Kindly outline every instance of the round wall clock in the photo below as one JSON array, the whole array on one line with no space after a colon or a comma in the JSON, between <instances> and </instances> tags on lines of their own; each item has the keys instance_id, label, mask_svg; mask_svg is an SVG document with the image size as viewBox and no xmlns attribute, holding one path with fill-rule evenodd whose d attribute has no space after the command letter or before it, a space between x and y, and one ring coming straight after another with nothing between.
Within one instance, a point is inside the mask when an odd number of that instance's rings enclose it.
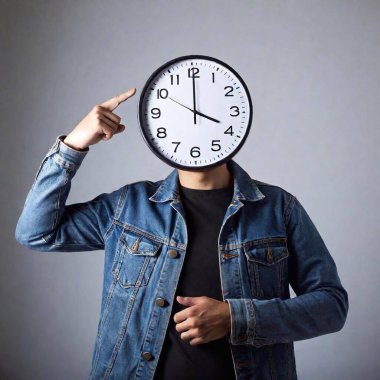
<instances>
[{"instance_id":1,"label":"round wall clock","mask_svg":"<svg viewBox=\"0 0 380 380\"><path fill-rule=\"evenodd\" d=\"M252 120L252 101L247 87L243 80L233 68L218 59L202 55L188 55L176 58L159 67L148 79L141 93L138 113L140 129L146 143L156 156L171 166L185 170L201 170L207 167L220 165L233 157L240 149L248 136Z\"/></svg>"}]
</instances>

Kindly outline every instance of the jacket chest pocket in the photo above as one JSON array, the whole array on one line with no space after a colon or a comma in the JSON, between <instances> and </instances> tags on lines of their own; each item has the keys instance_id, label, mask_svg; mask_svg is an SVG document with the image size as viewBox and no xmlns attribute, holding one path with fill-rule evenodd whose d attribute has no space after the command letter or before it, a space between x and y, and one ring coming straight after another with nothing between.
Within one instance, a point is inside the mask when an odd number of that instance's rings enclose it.
<instances>
[{"instance_id":1,"label":"jacket chest pocket","mask_svg":"<svg viewBox=\"0 0 380 380\"><path fill-rule=\"evenodd\" d=\"M247 261L247 266L252 294L254 298L269 299L279 297L285 297L289 291L288 278L288 259L289 253L287 247L285 238L269 238L250 242L244 246L244 251Z\"/></svg>"},{"instance_id":2,"label":"jacket chest pocket","mask_svg":"<svg viewBox=\"0 0 380 380\"><path fill-rule=\"evenodd\" d=\"M144 235L129 231L124 231L120 237L118 259L112 268L113 275L118 281L120 285L124 288L135 286L146 286L156 263L162 244L149 238Z\"/></svg>"}]
</instances>

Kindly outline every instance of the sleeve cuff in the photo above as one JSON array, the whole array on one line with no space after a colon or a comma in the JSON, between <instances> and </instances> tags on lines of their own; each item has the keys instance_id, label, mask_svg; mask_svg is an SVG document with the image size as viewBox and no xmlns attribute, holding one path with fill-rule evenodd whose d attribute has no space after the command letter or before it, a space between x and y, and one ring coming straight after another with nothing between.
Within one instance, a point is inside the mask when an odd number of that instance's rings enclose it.
<instances>
[{"instance_id":1,"label":"sleeve cuff","mask_svg":"<svg viewBox=\"0 0 380 380\"><path fill-rule=\"evenodd\" d=\"M225 299L225 302L228 302L230 307L231 321L231 332L227 337L229 342L234 345L251 345L255 347L261 347L265 345L275 344L276 343L273 339L269 339L263 335L262 335L260 319L260 309L270 301L265 300L257 302L259 300L251 299Z\"/></svg>"},{"instance_id":2,"label":"sleeve cuff","mask_svg":"<svg viewBox=\"0 0 380 380\"><path fill-rule=\"evenodd\" d=\"M84 158L89 151L89 147L82 151L80 151L70 147L62 141L65 139L66 135L58 135L54 143L48 151L47 156L49 156L54 153L58 153L59 157L58 161L62 164L72 168L76 168L80 166Z\"/></svg>"},{"instance_id":3,"label":"sleeve cuff","mask_svg":"<svg viewBox=\"0 0 380 380\"><path fill-rule=\"evenodd\" d=\"M231 320L231 331L228 339L231 344L237 345L241 344L245 345L254 343L255 335L255 328L256 324L255 313L254 307L251 299L226 299L225 302L228 302L230 308Z\"/></svg>"}]
</instances>

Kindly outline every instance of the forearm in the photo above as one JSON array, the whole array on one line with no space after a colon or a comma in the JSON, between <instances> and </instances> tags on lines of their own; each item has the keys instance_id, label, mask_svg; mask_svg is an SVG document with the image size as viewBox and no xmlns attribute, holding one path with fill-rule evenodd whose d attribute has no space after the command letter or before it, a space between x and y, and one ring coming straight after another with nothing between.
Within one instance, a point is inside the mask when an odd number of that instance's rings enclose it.
<instances>
[{"instance_id":1,"label":"forearm","mask_svg":"<svg viewBox=\"0 0 380 380\"><path fill-rule=\"evenodd\" d=\"M285 300L278 298L268 300L250 299L226 299L230 306L232 326L230 340L231 344L243 344L257 346L278 343L284 343L312 338L321 335L338 331L343 327L346 319L348 303L347 294L343 287L326 287Z\"/></svg>"},{"instance_id":2,"label":"forearm","mask_svg":"<svg viewBox=\"0 0 380 380\"><path fill-rule=\"evenodd\" d=\"M283 214L288 216L285 221L287 228L287 248L289 252L288 265L288 283L296 293L296 297L287 299L270 297L266 299L229 299L232 321L231 344L251 344L255 346L277 343L283 343L311 338L340 330L344 325L348 311L348 295L340 280L335 262L313 222L300 202L293 195L288 204L291 209ZM275 277L266 281L276 281Z\"/></svg>"},{"instance_id":3,"label":"forearm","mask_svg":"<svg viewBox=\"0 0 380 380\"><path fill-rule=\"evenodd\" d=\"M89 149L85 150L81 152L73 149L63 143L59 143L59 136L64 140L65 135L59 135L57 139L44 158L38 170L33 184L28 194L21 214L16 227L15 236L18 241L32 249L42 250L51 235L60 222L65 209L65 205L71 186L71 180Z\"/></svg>"}]
</instances>

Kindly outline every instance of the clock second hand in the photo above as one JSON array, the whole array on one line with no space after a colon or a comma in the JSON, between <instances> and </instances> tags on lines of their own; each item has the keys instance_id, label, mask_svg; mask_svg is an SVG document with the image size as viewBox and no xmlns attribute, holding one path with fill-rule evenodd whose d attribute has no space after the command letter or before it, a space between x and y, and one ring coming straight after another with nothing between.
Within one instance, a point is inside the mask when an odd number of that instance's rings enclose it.
<instances>
[{"instance_id":1,"label":"clock second hand","mask_svg":"<svg viewBox=\"0 0 380 380\"><path fill-rule=\"evenodd\" d=\"M220 121L216 119L211 117L204 114L199 111L191 109L191 108L184 105L175 100L170 97L168 97L169 99L186 108L195 114L197 114L208 119L213 121L217 123L220 123Z\"/></svg>"}]
</instances>

